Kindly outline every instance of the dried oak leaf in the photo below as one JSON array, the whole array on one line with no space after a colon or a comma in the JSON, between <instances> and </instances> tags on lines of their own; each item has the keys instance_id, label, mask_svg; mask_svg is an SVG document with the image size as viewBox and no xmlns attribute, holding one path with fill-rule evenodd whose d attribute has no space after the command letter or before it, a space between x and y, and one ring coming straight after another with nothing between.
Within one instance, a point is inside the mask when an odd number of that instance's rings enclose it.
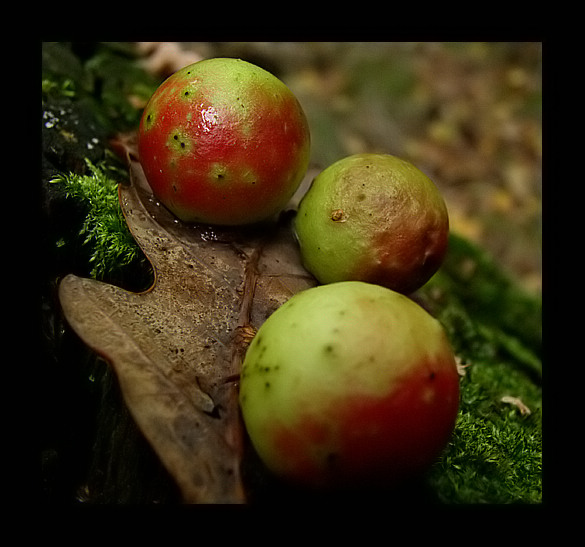
<instances>
[{"instance_id":1,"label":"dried oak leaf","mask_svg":"<svg viewBox=\"0 0 585 547\"><path fill-rule=\"evenodd\" d=\"M530 415L531 411L529 407L519 398L511 396L503 396L500 401L507 404L511 404L517 408L521 415L526 416Z\"/></svg>"},{"instance_id":2,"label":"dried oak leaf","mask_svg":"<svg viewBox=\"0 0 585 547\"><path fill-rule=\"evenodd\" d=\"M240 472L243 432L237 397L240 366L249 337L271 313L295 293L317 283L303 268L286 214L274 225L249 228L222 228L181 223L153 198L131 141L120 139L117 144L125 149L130 171L130 185L119 185L119 198L129 229L154 268L155 282L146 292L134 293L106 283L68 274L59 285L59 298L67 321L85 343L108 361L115 371L126 403L134 419L180 488L186 503L238 503L246 500Z\"/></svg>"}]
</instances>

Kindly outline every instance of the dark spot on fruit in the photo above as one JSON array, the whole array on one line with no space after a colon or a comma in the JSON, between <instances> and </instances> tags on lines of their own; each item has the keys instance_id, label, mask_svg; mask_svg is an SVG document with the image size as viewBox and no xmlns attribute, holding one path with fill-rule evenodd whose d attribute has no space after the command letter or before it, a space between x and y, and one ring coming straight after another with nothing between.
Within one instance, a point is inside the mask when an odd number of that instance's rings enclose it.
<instances>
[{"instance_id":1,"label":"dark spot on fruit","mask_svg":"<svg viewBox=\"0 0 585 547\"><path fill-rule=\"evenodd\" d=\"M346 215L343 209L337 209L332 211L331 216L331 220L335 222L345 222L347 219Z\"/></svg>"},{"instance_id":2,"label":"dark spot on fruit","mask_svg":"<svg viewBox=\"0 0 585 547\"><path fill-rule=\"evenodd\" d=\"M153 125L155 120L155 117L153 113L152 112L148 114L145 119L145 128L146 130L150 129Z\"/></svg>"},{"instance_id":3,"label":"dark spot on fruit","mask_svg":"<svg viewBox=\"0 0 585 547\"><path fill-rule=\"evenodd\" d=\"M434 380L435 376L435 373L433 372L431 372L429 376L429 378L431 381Z\"/></svg>"},{"instance_id":4,"label":"dark spot on fruit","mask_svg":"<svg viewBox=\"0 0 585 547\"><path fill-rule=\"evenodd\" d=\"M169 137L167 144L172 150L179 152L186 152L189 148L190 143L188 139L182 134L180 130L174 130Z\"/></svg>"},{"instance_id":5,"label":"dark spot on fruit","mask_svg":"<svg viewBox=\"0 0 585 547\"><path fill-rule=\"evenodd\" d=\"M331 467L331 466L335 465L336 460L338 459L338 455L334 453L328 453L326 457L326 461L327 465Z\"/></svg>"}]
</instances>

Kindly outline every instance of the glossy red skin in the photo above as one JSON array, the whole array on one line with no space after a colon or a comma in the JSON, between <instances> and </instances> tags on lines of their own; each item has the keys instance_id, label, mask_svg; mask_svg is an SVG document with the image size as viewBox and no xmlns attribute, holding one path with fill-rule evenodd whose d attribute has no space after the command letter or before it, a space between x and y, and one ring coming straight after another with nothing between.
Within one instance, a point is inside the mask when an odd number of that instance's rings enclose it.
<instances>
[{"instance_id":1,"label":"glossy red skin","mask_svg":"<svg viewBox=\"0 0 585 547\"><path fill-rule=\"evenodd\" d=\"M274 447L287 459L286 477L296 483L311 487L338 487L374 485L393 485L423 471L433 463L445 447L453 431L459 407L459 380L454 363L444 366L435 366L431 363L423 363L404 378L397 389L380 398L356 395L347 396L333 402L317 417L313 414L301 416L293 426L275 425L271 432ZM318 448L321 443L329 447L325 453ZM337 447L333 452L331 446Z\"/></svg>"},{"instance_id":2,"label":"glossy red skin","mask_svg":"<svg viewBox=\"0 0 585 547\"><path fill-rule=\"evenodd\" d=\"M234 59L212 59L201 63L219 61L216 73L206 70L202 75L198 70L200 63L186 67L163 82L151 99L142 116L139 131L139 145L140 161L155 196L182 220L231 225L254 223L268 218L284 207L300 183L308 165L310 140L307 121L300 105L294 95L278 80L248 84L241 72L241 66L235 65L240 72L235 77L230 77L230 69L236 62L260 70L253 65Z\"/></svg>"}]
</instances>

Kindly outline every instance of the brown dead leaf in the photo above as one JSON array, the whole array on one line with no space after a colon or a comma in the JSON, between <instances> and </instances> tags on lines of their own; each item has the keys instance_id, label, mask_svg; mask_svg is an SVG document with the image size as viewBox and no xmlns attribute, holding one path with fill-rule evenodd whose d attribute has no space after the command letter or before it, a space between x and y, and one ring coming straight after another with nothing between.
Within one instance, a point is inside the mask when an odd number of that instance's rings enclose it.
<instances>
[{"instance_id":1,"label":"brown dead leaf","mask_svg":"<svg viewBox=\"0 0 585 547\"><path fill-rule=\"evenodd\" d=\"M204 58L194 51L187 50L178 42L136 42L136 46L138 53L145 56L140 63L149 73L165 78L173 73L186 66L202 60Z\"/></svg>"},{"instance_id":2,"label":"brown dead leaf","mask_svg":"<svg viewBox=\"0 0 585 547\"><path fill-rule=\"evenodd\" d=\"M466 369L470 366L471 363L469 363L465 364L465 361L459 356L455 356L455 361L457 369L458 374L462 377L466 376L467 373Z\"/></svg>"},{"instance_id":3,"label":"brown dead leaf","mask_svg":"<svg viewBox=\"0 0 585 547\"><path fill-rule=\"evenodd\" d=\"M509 396L505 396L501 398L501 402L514 405L519 411L523 416L531 414L531 411L520 398Z\"/></svg>"},{"instance_id":4,"label":"brown dead leaf","mask_svg":"<svg viewBox=\"0 0 585 547\"><path fill-rule=\"evenodd\" d=\"M153 198L131 143L121 141L117 144L126 150L131 174L131 185L118 187L120 202L130 230L154 268L156 281L148 291L133 293L105 283L69 275L62 280L59 289L60 302L69 324L86 343L111 364L117 375L126 404L143 433L178 484L187 503L237 503L246 501L240 471L242 453L242 425L237 401L240 365L250 336L276 308L298 291L314 285L315 281L301 266L297 248L286 217L273 225L251 228L224 228L185 224L179 221Z\"/></svg>"}]
</instances>

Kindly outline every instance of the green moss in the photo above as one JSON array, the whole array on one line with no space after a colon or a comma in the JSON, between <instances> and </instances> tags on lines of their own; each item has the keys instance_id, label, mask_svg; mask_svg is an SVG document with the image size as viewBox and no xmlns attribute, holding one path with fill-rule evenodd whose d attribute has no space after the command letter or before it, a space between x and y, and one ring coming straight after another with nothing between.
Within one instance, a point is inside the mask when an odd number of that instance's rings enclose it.
<instances>
[{"instance_id":1,"label":"green moss","mask_svg":"<svg viewBox=\"0 0 585 547\"><path fill-rule=\"evenodd\" d=\"M146 269L146 260L126 225L118 200L118 182L113 177L112 166L109 173L104 162L96 166L86 159L89 174L81 175L72 173L56 175L49 183L62 185L67 197L78 201L87 209L87 215L79 233L83 240L83 244L91 248L89 261L91 269L91 276L97 279L119 279L124 277L124 272L133 268ZM59 246L67 245L64 240L59 240ZM118 177L126 174L117 173Z\"/></svg>"},{"instance_id":2,"label":"green moss","mask_svg":"<svg viewBox=\"0 0 585 547\"><path fill-rule=\"evenodd\" d=\"M116 42L77 43L57 42L43 42L42 51L42 87L43 99L50 97L66 97L81 101L90 109L102 125L113 132L133 129L138 125L142 112L141 104L145 105L160 83L158 79L144 71L137 61L137 56L132 43Z\"/></svg>"},{"instance_id":3,"label":"green moss","mask_svg":"<svg viewBox=\"0 0 585 547\"><path fill-rule=\"evenodd\" d=\"M541 417L540 411L525 418L519 418L514 410L505 412L500 420L494 420L493 415L484 416L472 411L461 411L452 443L441 461L432 471L430 481L441 501L472 504L479 503L540 503L542 494L541 465L542 461L540 425Z\"/></svg>"},{"instance_id":4,"label":"green moss","mask_svg":"<svg viewBox=\"0 0 585 547\"><path fill-rule=\"evenodd\" d=\"M512 367L507 362L486 360L471 363L461 381L461 406L455 431L452 440L442 458L432 470L429 479L439 498L444 502L459 503L540 503L542 494L542 418L541 389L523 372ZM518 397L531 412L524 414L517 406L504 401L507 396Z\"/></svg>"},{"instance_id":5,"label":"green moss","mask_svg":"<svg viewBox=\"0 0 585 547\"><path fill-rule=\"evenodd\" d=\"M484 251L460 237L452 235L449 254L442 269L420 292L419 299L444 325L456 354L466 367L461 382L461 401L458 419L452 439L439 462L431 470L428 480L440 501L451 503L538 503L542 502L542 372L541 349L541 297L525 293ZM508 396L518 399L529 409L529 413L506 401Z\"/></svg>"},{"instance_id":6,"label":"green moss","mask_svg":"<svg viewBox=\"0 0 585 547\"><path fill-rule=\"evenodd\" d=\"M70 98L75 97L76 93L76 89L75 82L68 78L63 79L59 82L52 80L49 78L42 79L42 92L43 96L47 96L51 95L58 96L62 96Z\"/></svg>"}]
</instances>

